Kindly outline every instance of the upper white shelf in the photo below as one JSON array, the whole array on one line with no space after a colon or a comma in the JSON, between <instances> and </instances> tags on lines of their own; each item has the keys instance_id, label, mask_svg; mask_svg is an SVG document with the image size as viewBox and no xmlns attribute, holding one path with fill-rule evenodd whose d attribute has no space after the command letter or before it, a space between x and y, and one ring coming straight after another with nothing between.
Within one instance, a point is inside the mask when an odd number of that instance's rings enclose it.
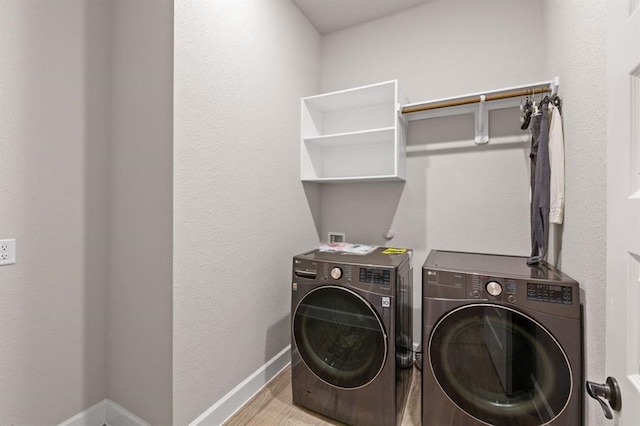
<instances>
[{"instance_id":1,"label":"upper white shelf","mask_svg":"<svg viewBox=\"0 0 640 426\"><path fill-rule=\"evenodd\" d=\"M374 105L386 104L395 99L395 86L394 82L386 82L363 87L355 88L303 98L308 108L318 111L335 111L357 109Z\"/></svg>"}]
</instances>

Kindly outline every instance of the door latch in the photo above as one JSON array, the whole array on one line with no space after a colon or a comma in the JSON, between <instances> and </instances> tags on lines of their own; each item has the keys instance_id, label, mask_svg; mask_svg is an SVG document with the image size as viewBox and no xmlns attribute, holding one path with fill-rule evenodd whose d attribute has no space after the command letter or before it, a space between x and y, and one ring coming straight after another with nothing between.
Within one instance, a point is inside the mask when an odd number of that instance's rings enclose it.
<instances>
[{"instance_id":1,"label":"door latch","mask_svg":"<svg viewBox=\"0 0 640 426\"><path fill-rule=\"evenodd\" d=\"M599 402L607 419L612 419L613 416L609 407L615 411L620 411L621 407L621 395L619 386L615 378L611 377L608 377L605 384L598 384L588 381L586 383L586 388L588 395ZM603 399L607 400L609 406L605 403Z\"/></svg>"}]
</instances>

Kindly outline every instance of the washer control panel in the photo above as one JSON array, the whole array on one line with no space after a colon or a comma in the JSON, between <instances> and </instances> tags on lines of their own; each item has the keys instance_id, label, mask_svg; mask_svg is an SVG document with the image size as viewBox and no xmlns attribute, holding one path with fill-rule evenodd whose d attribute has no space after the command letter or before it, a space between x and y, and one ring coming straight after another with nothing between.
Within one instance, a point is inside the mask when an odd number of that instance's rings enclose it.
<instances>
[{"instance_id":1,"label":"washer control panel","mask_svg":"<svg viewBox=\"0 0 640 426\"><path fill-rule=\"evenodd\" d=\"M353 275L353 265L340 265L332 264L327 262L322 264L323 273L322 276L322 281L329 282L338 283L342 283L351 284Z\"/></svg>"},{"instance_id":2,"label":"washer control panel","mask_svg":"<svg viewBox=\"0 0 640 426\"><path fill-rule=\"evenodd\" d=\"M341 278L343 274L343 272L341 268L336 266L337 267L333 267L330 271L330 274L333 279L337 280Z\"/></svg>"},{"instance_id":3,"label":"washer control panel","mask_svg":"<svg viewBox=\"0 0 640 426\"><path fill-rule=\"evenodd\" d=\"M385 291L391 291L391 285L395 279L395 275L392 269L377 267L355 265L344 263L320 262L318 266L318 277L321 282L331 284L342 284L359 286L363 288L380 290ZM299 276L305 272L300 272L301 266L296 271L296 276Z\"/></svg>"},{"instance_id":4,"label":"washer control panel","mask_svg":"<svg viewBox=\"0 0 640 426\"><path fill-rule=\"evenodd\" d=\"M488 282L487 283L485 287L487 292L488 293L492 296L496 297L502 294L502 286L499 282L492 280Z\"/></svg>"},{"instance_id":5,"label":"washer control panel","mask_svg":"<svg viewBox=\"0 0 640 426\"><path fill-rule=\"evenodd\" d=\"M359 267L359 281L365 283L377 284L390 285L391 279L391 271L387 269L383 269L371 268Z\"/></svg>"}]
</instances>

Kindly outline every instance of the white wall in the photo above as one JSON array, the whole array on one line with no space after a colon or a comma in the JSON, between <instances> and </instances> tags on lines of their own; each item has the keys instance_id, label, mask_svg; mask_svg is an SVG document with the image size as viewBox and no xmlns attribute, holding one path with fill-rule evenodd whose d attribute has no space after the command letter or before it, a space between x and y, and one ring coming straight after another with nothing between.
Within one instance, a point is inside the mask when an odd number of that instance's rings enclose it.
<instances>
[{"instance_id":1,"label":"white wall","mask_svg":"<svg viewBox=\"0 0 640 426\"><path fill-rule=\"evenodd\" d=\"M586 379L603 381L604 354L606 179L606 113L602 110L605 95L604 2L545 2L498 0L479 2L434 0L403 13L324 36L322 62L322 90L329 91L397 78L411 102L438 98L560 77L560 92L563 98L566 159L566 209L564 226L553 230L558 239L550 243L561 252L557 264L582 285L585 300ZM469 116L445 119L416 121L410 124L408 146L426 145L430 150L408 155L408 178L405 184L355 184L323 187L321 191L321 236L327 231L346 231L348 239L384 245L382 234L389 226L397 236L387 244L416 248L414 305L420 301L420 267L430 249L436 248L529 255L528 190L528 145L518 143L477 147L448 149L446 143L472 137L473 122ZM518 112L505 110L491 120L492 132L499 136L518 135L505 126L518 126ZM602 424L602 413L595 401L587 400L587 424ZM378 207L381 194L386 196L391 206ZM418 341L419 324L416 320L413 339ZM419 319L419 304L414 317Z\"/></svg>"},{"instance_id":2,"label":"white wall","mask_svg":"<svg viewBox=\"0 0 640 426\"><path fill-rule=\"evenodd\" d=\"M17 264L0 268L0 424L55 424L102 400L105 394L104 293L107 280L108 162L108 48L107 3L78 0L2 0L0 4L0 162L0 238L17 238Z\"/></svg>"},{"instance_id":3,"label":"white wall","mask_svg":"<svg viewBox=\"0 0 640 426\"><path fill-rule=\"evenodd\" d=\"M522 135L517 107L493 112L490 116L490 137L504 137L507 143L478 146L474 145L474 124L472 115L414 121L409 124L408 147L427 147L407 156L407 183L324 185L321 190L321 237L328 231L345 231L349 241L407 247L415 249L414 286L414 341L420 342L421 267L430 249L441 249L522 255L530 255L529 224L529 143L517 142ZM326 35L323 42L322 71L322 89L327 91L397 78L401 88L411 103L552 79L546 67L545 35L523 30L522 17L528 22L541 22L543 17L540 4L528 1L498 0L475 2L460 0L435 0L392 16ZM382 237L387 228L394 230L395 238L388 242Z\"/></svg>"},{"instance_id":4,"label":"white wall","mask_svg":"<svg viewBox=\"0 0 640 426\"><path fill-rule=\"evenodd\" d=\"M172 102L173 70L173 0L111 0L111 113L110 226L110 278L107 303L107 397L153 425L171 425L172 420L172 216L173 106Z\"/></svg>"},{"instance_id":5,"label":"white wall","mask_svg":"<svg viewBox=\"0 0 640 426\"><path fill-rule=\"evenodd\" d=\"M606 1L602 0L586 3L575 0L562 2L546 0L544 4L544 19L546 23L548 67L549 71L561 76L561 91L564 100L563 119L565 138L566 188L566 222L563 230L560 263L561 268L580 282L585 297L585 352L586 364L585 379L601 383L607 376L605 368L606 232L606 113L605 109L606 87ZM588 425L597 425L605 423L601 408L595 400L585 398Z\"/></svg>"},{"instance_id":6,"label":"white wall","mask_svg":"<svg viewBox=\"0 0 640 426\"><path fill-rule=\"evenodd\" d=\"M603 379L605 248L605 123L599 100L604 98L604 3L552 2L435 0L401 14L328 35L323 40L288 0L253 0L179 3L176 7L174 145L171 153L170 2L3 0L0 4L0 238L17 238L18 264L0 267L0 423L56 424L108 396L153 424L169 424L173 397L173 422L180 425L193 420L289 343L289 280L291 255L317 244L317 232L346 231L349 239L383 244L382 233L391 227L397 236L388 244L416 248L416 303L420 301L419 267L431 247L528 254L527 151L523 144L447 149L410 154L407 183L303 187L299 181L299 97L395 78L413 102L561 76L567 155L567 208L559 266L582 283L586 298L587 379ZM468 117L411 123L408 144L417 145L471 138ZM492 135L519 135L506 127L518 117L507 110L492 117ZM602 424L600 408L589 400L588 424ZM175 157L173 230L171 224L171 154ZM171 333L171 273L174 281L173 337ZM382 196L392 201L382 208L370 206ZM171 254L171 232L176 236ZM108 321L103 317L108 299Z\"/></svg>"},{"instance_id":7,"label":"white wall","mask_svg":"<svg viewBox=\"0 0 640 426\"><path fill-rule=\"evenodd\" d=\"M0 137L2 160L0 171L0 238L17 238L17 265L0 267L0 331L0 424L56 424L77 414L107 397L154 424L172 424L172 326L171 223L172 201L172 125L173 1L16 0L0 2Z\"/></svg>"},{"instance_id":8,"label":"white wall","mask_svg":"<svg viewBox=\"0 0 640 426\"><path fill-rule=\"evenodd\" d=\"M187 425L290 343L290 280L292 255L318 245L317 236L304 189L299 180L300 97L319 92L320 36L289 0L225 0L212 2L177 2L175 9L174 127L174 423ZM316 188L308 188L312 198Z\"/></svg>"}]
</instances>

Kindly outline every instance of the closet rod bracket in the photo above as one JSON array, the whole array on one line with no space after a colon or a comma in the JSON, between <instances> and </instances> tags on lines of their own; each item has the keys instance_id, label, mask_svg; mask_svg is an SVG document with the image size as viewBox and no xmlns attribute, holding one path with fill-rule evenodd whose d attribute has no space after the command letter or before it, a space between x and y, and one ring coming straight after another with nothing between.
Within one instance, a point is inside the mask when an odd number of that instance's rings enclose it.
<instances>
[{"instance_id":1,"label":"closet rod bracket","mask_svg":"<svg viewBox=\"0 0 640 426\"><path fill-rule=\"evenodd\" d=\"M480 95L480 97L477 110L474 111L475 131L475 136L474 140L476 144L485 144L489 142L489 137L488 133L489 125L489 118L488 109L485 104L486 99L486 95Z\"/></svg>"}]
</instances>

